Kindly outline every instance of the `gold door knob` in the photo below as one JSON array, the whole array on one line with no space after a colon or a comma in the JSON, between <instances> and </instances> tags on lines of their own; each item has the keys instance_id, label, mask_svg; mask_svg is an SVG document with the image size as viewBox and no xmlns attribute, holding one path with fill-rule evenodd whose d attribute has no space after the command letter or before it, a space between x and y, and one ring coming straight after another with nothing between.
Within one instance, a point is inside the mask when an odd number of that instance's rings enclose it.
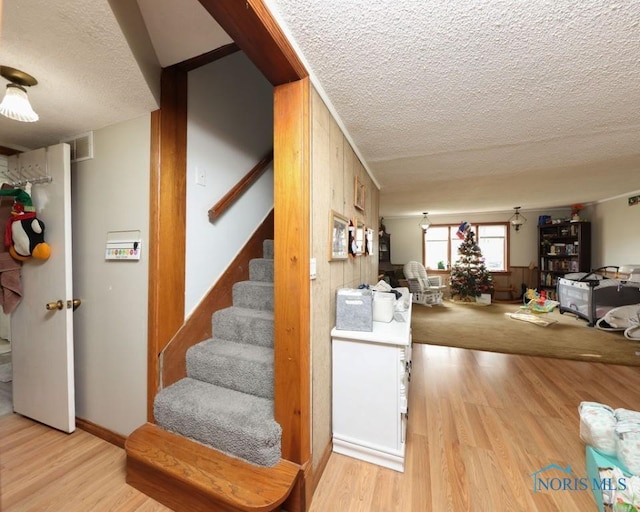
<instances>
[{"instance_id":1,"label":"gold door knob","mask_svg":"<svg viewBox=\"0 0 640 512\"><path fill-rule=\"evenodd\" d=\"M67 308L73 308L74 312L81 304L81 300L79 299L74 299L72 300L68 300L67 303Z\"/></svg>"},{"instance_id":2,"label":"gold door knob","mask_svg":"<svg viewBox=\"0 0 640 512\"><path fill-rule=\"evenodd\" d=\"M45 306L47 310L62 310L65 306L64 302L61 300L59 300L55 302L50 302L45 305L47 306Z\"/></svg>"}]
</instances>

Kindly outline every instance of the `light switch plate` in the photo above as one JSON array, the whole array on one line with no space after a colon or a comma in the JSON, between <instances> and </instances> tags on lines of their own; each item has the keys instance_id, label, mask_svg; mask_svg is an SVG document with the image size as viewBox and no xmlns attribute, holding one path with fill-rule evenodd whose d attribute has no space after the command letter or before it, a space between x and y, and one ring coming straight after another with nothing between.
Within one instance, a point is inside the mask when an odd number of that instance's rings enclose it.
<instances>
[{"instance_id":1,"label":"light switch plate","mask_svg":"<svg viewBox=\"0 0 640 512\"><path fill-rule=\"evenodd\" d=\"M203 186L206 186L206 172L204 168L196 166L195 170L196 174L196 184Z\"/></svg>"},{"instance_id":2,"label":"light switch plate","mask_svg":"<svg viewBox=\"0 0 640 512\"><path fill-rule=\"evenodd\" d=\"M317 267L316 258L311 258L310 261L310 278L311 280L316 279L317 275L316 277Z\"/></svg>"}]
</instances>

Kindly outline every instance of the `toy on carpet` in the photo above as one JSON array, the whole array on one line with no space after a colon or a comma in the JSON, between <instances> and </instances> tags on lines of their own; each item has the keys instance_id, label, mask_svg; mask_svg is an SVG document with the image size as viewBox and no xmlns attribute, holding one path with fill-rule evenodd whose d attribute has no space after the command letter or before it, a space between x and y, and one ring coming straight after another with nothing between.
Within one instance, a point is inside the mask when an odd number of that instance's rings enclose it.
<instances>
[{"instance_id":1,"label":"toy on carpet","mask_svg":"<svg viewBox=\"0 0 640 512\"><path fill-rule=\"evenodd\" d=\"M536 289L527 289L523 299L526 303L520 308L535 313L548 313L558 306L560 302L547 299L546 293L545 289L538 293Z\"/></svg>"},{"instance_id":2,"label":"toy on carpet","mask_svg":"<svg viewBox=\"0 0 640 512\"><path fill-rule=\"evenodd\" d=\"M527 289L523 297L524 304L518 312L504 314L510 318L531 323L544 327L557 323L557 320L542 314L551 312L555 307L559 305L559 302L547 299L546 294L544 290L539 293L534 289Z\"/></svg>"},{"instance_id":3,"label":"toy on carpet","mask_svg":"<svg viewBox=\"0 0 640 512\"><path fill-rule=\"evenodd\" d=\"M0 196L7 196L15 198L12 206L11 215L8 220L5 231L5 246L9 248L10 256L19 261L25 261L32 257L37 259L46 260L50 257L51 248L44 240L45 224L37 218L30 194L24 190L17 188L0 190Z\"/></svg>"}]
</instances>

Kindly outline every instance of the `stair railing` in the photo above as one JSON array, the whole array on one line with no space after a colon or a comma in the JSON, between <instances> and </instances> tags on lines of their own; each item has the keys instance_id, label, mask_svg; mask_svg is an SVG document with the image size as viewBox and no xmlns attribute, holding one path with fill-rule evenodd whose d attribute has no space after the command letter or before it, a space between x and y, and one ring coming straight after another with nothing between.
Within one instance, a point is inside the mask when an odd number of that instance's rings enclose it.
<instances>
[{"instance_id":1,"label":"stair railing","mask_svg":"<svg viewBox=\"0 0 640 512\"><path fill-rule=\"evenodd\" d=\"M237 183L237 184L214 205L208 212L210 222L215 222L264 172L273 160L273 148Z\"/></svg>"}]
</instances>

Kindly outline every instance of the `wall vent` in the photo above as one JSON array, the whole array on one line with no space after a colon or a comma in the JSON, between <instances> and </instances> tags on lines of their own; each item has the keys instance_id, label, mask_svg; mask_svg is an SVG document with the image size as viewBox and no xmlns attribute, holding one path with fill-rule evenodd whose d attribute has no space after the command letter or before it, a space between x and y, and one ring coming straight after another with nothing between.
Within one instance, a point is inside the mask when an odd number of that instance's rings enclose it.
<instances>
[{"instance_id":1,"label":"wall vent","mask_svg":"<svg viewBox=\"0 0 640 512\"><path fill-rule=\"evenodd\" d=\"M60 141L69 144L71 149L71 163L79 162L84 160L93 159L93 132L88 132L68 139Z\"/></svg>"}]
</instances>

